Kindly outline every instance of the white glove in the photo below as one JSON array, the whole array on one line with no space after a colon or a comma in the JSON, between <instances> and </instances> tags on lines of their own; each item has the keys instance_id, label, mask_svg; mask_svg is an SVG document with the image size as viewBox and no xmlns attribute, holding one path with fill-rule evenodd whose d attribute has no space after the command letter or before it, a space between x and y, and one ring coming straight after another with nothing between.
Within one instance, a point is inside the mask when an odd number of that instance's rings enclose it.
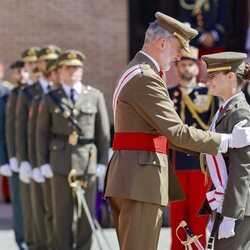
<instances>
[{"instance_id":1,"label":"white glove","mask_svg":"<svg viewBox=\"0 0 250 250\"><path fill-rule=\"evenodd\" d=\"M247 122L246 118L245 120L241 121L235 125L231 134L230 136L229 134L229 148L241 148L250 145L250 127L243 127Z\"/></svg>"},{"instance_id":2,"label":"white glove","mask_svg":"<svg viewBox=\"0 0 250 250\"><path fill-rule=\"evenodd\" d=\"M47 178L49 179L53 177L54 176L51 168L50 164L45 164L40 167L42 175Z\"/></svg>"},{"instance_id":3,"label":"white glove","mask_svg":"<svg viewBox=\"0 0 250 250\"><path fill-rule=\"evenodd\" d=\"M224 216L222 221L219 227L218 238L218 239L227 238L234 236L235 234L234 227L235 229L235 223L236 219L234 218L226 217Z\"/></svg>"},{"instance_id":4,"label":"white glove","mask_svg":"<svg viewBox=\"0 0 250 250\"><path fill-rule=\"evenodd\" d=\"M22 161L24 162L21 162L19 172L19 179L23 182L27 184L31 183L30 182L30 178L32 178L32 169L30 163L26 161Z\"/></svg>"},{"instance_id":5,"label":"white glove","mask_svg":"<svg viewBox=\"0 0 250 250\"><path fill-rule=\"evenodd\" d=\"M37 167L33 169L32 172L33 180L38 183L44 183L45 181L45 180L44 176L43 176L41 171L39 167Z\"/></svg>"},{"instance_id":6,"label":"white glove","mask_svg":"<svg viewBox=\"0 0 250 250\"><path fill-rule=\"evenodd\" d=\"M5 164L1 166L0 167L0 174L2 174L4 176L8 177L12 176L12 172L10 167L9 164Z\"/></svg>"},{"instance_id":7,"label":"white glove","mask_svg":"<svg viewBox=\"0 0 250 250\"><path fill-rule=\"evenodd\" d=\"M101 164L97 164L97 167L96 174L98 178L98 189L99 191L103 191L104 189L104 184L106 171L107 167L105 165Z\"/></svg>"},{"instance_id":8,"label":"white glove","mask_svg":"<svg viewBox=\"0 0 250 250\"><path fill-rule=\"evenodd\" d=\"M10 167L13 172L19 172L19 170L18 161L16 157L11 157L9 160Z\"/></svg>"}]
</instances>

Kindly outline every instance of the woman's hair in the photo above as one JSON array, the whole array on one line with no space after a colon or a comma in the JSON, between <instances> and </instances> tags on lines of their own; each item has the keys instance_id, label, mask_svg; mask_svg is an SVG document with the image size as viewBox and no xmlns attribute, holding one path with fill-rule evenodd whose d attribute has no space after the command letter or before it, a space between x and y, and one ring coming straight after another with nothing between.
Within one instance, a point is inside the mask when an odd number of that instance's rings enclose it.
<instances>
[{"instance_id":1,"label":"woman's hair","mask_svg":"<svg viewBox=\"0 0 250 250\"><path fill-rule=\"evenodd\" d=\"M250 64L248 63L242 63L234 72L236 76L238 85L242 85L245 79L246 80L250 80ZM233 72L231 71L225 71L224 74L228 74L229 72Z\"/></svg>"},{"instance_id":2,"label":"woman's hair","mask_svg":"<svg viewBox=\"0 0 250 250\"><path fill-rule=\"evenodd\" d=\"M155 21L150 23L150 24L146 32L145 37L145 38L144 42L145 44L153 42L157 39L161 37L164 38L172 38L173 36L173 35L163 28L158 24L157 20Z\"/></svg>"}]
</instances>

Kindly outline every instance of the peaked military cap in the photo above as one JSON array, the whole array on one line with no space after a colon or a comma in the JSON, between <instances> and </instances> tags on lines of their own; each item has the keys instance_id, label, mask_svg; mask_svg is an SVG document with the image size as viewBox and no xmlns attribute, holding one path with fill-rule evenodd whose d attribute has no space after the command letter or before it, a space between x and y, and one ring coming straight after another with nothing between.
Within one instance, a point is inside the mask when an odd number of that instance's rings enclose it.
<instances>
[{"instance_id":1,"label":"peaked military cap","mask_svg":"<svg viewBox=\"0 0 250 250\"><path fill-rule=\"evenodd\" d=\"M21 56L23 61L26 62L37 62L38 58L38 56L37 55L40 50L40 48L38 47L31 47L23 51L22 55Z\"/></svg>"},{"instance_id":2,"label":"peaked military cap","mask_svg":"<svg viewBox=\"0 0 250 250\"><path fill-rule=\"evenodd\" d=\"M48 74L56 70L57 68L57 60L51 60L47 63L46 68L46 73Z\"/></svg>"},{"instance_id":3,"label":"peaked military cap","mask_svg":"<svg viewBox=\"0 0 250 250\"><path fill-rule=\"evenodd\" d=\"M19 68L19 69L24 67L24 62L22 60L18 60L14 62L8 67L11 69L15 69Z\"/></svg>"},{"instance_id":4,"label":"peaked military cap","mask_svg":"<svg viewBox=\"0 0 250 250\"><path fill-rule=\"evenodd\" d=\"M207 79L216 74L225 71L236 71L237 69L244 68L245 64L244 61L247 57L247 54L243 53L235 52L223 52L219 53L211 54L207 55L203 55L201 58L206 63L207 69L207 75L203 78Z\"/></svg>"},{"instance_id":5,"label":"peaked military cap","mask_svg":"<svg viewBox=\"0 0 250 250\"><path fill-rule=\"evenodd\" d=\"M155 16L159 25L165 29L170 33L174 35L181 43L186 51L188 52L189 42L191 39L195 37L198 33L197 31L186 24L179 21L175 19L160 12L156 12Z\"/></svg>"},{"instance_id":6,"label":"peaked military cap","mask_svg":"<svg viewBox=\"0 0 250 250\"><path fill-rule=\"evenodd\" d=\"M61 50L60 48L54 45L48 45L42 48L41 49L38 54L38 61L47 60L54 60L58 58L60 54Z\"/></svg>"},{"instance_id":7,"label":"peaked military cap","mask_svg":"<svg viewBox=\"0 0 250 250\"><path fill-rule=\"evenodd\" d=\"M57 61L58 68L59 67L63 65L74 66L83 66L86 60L86 58L84 54L79 51L75 50L68 50L66 51L60 55Z\"/></svg>"},{"instance_id":8,"label":"peaked military cap","mask_svg":"<svg viewBox=\"0 0 250 250\"><path fill-rule=\"evenodd\" d=\"M185 51L187 50L182 50L181 55L181 59L191 59L196 61L197 59L198 61L198 56L199 52L198 48L197 48L193 46L189 46L189 52Z\"/></svg>"}]
</instances>

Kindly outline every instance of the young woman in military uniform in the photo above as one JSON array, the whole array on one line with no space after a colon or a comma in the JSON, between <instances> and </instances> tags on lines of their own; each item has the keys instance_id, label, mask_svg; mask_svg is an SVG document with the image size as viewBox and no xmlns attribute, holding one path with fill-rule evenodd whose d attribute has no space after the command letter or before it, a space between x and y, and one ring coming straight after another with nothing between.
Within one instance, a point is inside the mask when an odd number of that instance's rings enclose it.
<instances>
[{"instance_id":1,"label":"young woman in military uniform","mask_svg":"<svg viewBox=\"0 0 250 250\"><path fill-rule=\"evenodd\" d=\"M221 222L218 226L218 232L215 238L214 249L218 250L231 249L250 249L250 232L249 230L250 216L250 145L240 149L230 148L227 153L223 154L218 153L216 156L206 155L206 159L210 175L215 189L207 193L207 199L211 209L213 210L213 214L217 213L221 213ZM244 62L247 56L245 53L226 52L203 56L202 59L207 63L207 82L211 90L213 95L222 97L224 101L223 105L214 117L210 130L221 133L230 133L234 125L240 122L248 127L250 123L250 108L244 95L241 90L244 79L250 79L250 65Z\"/></svg>"}]
</instances>

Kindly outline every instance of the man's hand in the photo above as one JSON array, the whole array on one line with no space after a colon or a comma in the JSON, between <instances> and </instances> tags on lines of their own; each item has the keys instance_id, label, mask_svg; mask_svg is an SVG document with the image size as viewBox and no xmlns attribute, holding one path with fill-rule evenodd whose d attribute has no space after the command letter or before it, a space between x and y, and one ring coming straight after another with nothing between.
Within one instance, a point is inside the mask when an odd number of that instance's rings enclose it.
<instances>
[{"instance_id":1,"label":"man's hand","mask_svg":"<svg viewBox=\"0 0 250 250\"><path fill-rule=\"evenodd\" d=\"M2 174L4 176L8 177L12 176L12 172L10 167L9 164L5 164L1 166L0 167L0 174Z\"/></svg>"},{"instance_id":2,"label":"man's hand","mask_svg":"<svg viewBox=\"0 0 250 250\"><path fill-rule=\"evenodd\" d=\"M40 167L42 175L47 178L49 179L53 177L54 176L51 168L50 164L45 164Z\"/></svg>"},{"instance_id":3,"label":"man's hand","mask_svg":"<svg viewBox=\"0 0 250 250\"><path fill-rule=\"evenodd\" d=\"M45 181L45 180L44 176L43 176L41 171L39 167L37 167L32 170L33 180L38 183L44 183Z\"/></svg>"},{"instance_id":4,"label":"man's hand","mask_svg":"<svg viewBox=\"0 0 250 250\"><path fill-rule=\"evenodd\" d=\"M19 172L19 170L18 161L16 157L11 157L9 160L10 167L13 172Z\"/></svg>"},{"instance_id":5,"label":"man's hand","mask_svg":"<svg viewBox=\"0 0 250 250\"><path fill-rule=\"evenodd\" d=\"M27 184L31 183L30 182L30 178L32 178L32 169L30 163L26 161L22 162L21 161L19 172L19 179L23 182Z\"/></svg>"},{"instance_id":6,"label":"man's hand","mask_svg":"<svg viewBox=\"0 0 250 250\"><path fill-rule=\"evenodd\" d=\"M222 221L219 227L218 238L218 239L227 238L234 236L235 234L234 227L235 229L235 223L236 219L234 218L226 217L224 216Z\"/></svg>"},{"instance_id":7,"label":"man's hand","mask_svg":"<svg viewBox=\"0 0 250 250\"><path fill-rule=\"evenodd\" d=\"M244 120L240 122L235 125L231 134L229 138L229 148L241 148L250 145L250 127L243 127L247 122L246 118L245 120Z\"/></svg>"},{"instance_id":8,"label":"man's hand","mask_svg":"<svg viewBox=\"0 0 250 250\"><path fill-rule=\"evenodd\" d=\"M98 178L98 190L102 192L104 188L104 184L106 171L107 167L105 165L101 164L97 164L97 169L96 174Z\"/></svg>"}]
</instances>

